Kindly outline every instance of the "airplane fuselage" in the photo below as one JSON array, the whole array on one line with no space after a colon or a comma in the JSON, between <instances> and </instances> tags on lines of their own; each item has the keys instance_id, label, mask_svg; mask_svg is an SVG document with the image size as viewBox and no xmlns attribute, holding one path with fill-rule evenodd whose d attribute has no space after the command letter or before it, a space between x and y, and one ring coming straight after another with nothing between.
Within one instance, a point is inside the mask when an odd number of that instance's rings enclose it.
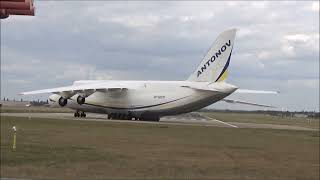
<instances>
[{"instance_id":1,"label":"airplane fuselage","mask_svg":"<svg viewBox=\"0 0 320 180\"><path fill-rule=\"evenodd\" d=\"M95 90L92 94L85 98L85 102L80 105L76 100L76 96L69 98L66 107L80 111L111 114L129 114L135 117L160 117L162 116L179 114L189 112L203 108L224 98L232 93L237 89L235 86L222 82L216 83L212 83L209 85L214 91L194 89L195 86L199 87L204 86L208 87L208 82L171 81L116 81L129 86L132 84L140 86L136 89L111 89L104 91ZM60 96L56 94L49 96L49 101L52 104L57 104L58 99ZM74 84L79 84L83 83L90 84L92 81L79 81ZM102 81L108 83L115 82L113 81Z\"/></svg>"}]
</instances>

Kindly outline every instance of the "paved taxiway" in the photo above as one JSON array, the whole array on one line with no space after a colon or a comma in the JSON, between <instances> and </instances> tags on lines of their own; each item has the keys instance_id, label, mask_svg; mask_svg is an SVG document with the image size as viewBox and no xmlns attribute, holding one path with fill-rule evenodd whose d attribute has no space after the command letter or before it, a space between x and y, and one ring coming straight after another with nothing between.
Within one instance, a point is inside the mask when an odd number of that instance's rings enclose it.
<instances>
[{"instance_id":1,"label":"paved taxiway","mask_svg":"<svg viewBox=\"0 0 320 180\"><path fill-rule=\"evenodd\" d=\"M160 122L137 121L123 120L110 120L105 117L107 116L103 114L99 114L87 113L87 118L75 118L72 113L1 113L0 112L1 116L23 117L27 117L31 119L34 118L49 118L69 120L86 121L116 122L123 123L123 122L128 123L147 123L169 125L174 125L197 126L212 126L219 127L242 128L253 128L276 129L298 130L313 131L317 131L316 129L287 125L265 124L249 123L229 122L225 122L215 119L208 117L206 117L196 113L190 113L185 115L173 116L162 117Z\"/></svg>"},{"instance_id":2,"label":"paved taxiway","mask_svg":"<svg viewBox=\"0 0 320 180\"><path fill-rule=\"evenodd\" d=\"M208 117L203 116L197 113L190 113L183 115L162 117L160 122L137 121L123 120L108 120L104 114L99 114L87 113L87 118L75 118L72 113L1 113L1 116L23 117L34 118L49 118L56 119L73 120L84 121L82 120L91 121L111 122L126 123L147 123L151 124L174 125L178 125L201 126L213 126L218 127L241 128L257 128L276 129L299 130L312 130L317 131L317 130L309 128L294 126L286 125L264 124L249 123L229 122L225 122L215 119Z\"/></svg>"}]
</instances>

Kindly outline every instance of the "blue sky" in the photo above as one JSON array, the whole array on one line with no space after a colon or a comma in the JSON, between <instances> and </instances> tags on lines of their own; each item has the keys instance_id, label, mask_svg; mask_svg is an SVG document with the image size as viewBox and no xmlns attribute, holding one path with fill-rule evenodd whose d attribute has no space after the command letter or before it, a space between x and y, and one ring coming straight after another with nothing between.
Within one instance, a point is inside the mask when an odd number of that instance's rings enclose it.
<instances>
[{"instance_id":1,"label":"blue sky","mask_svg":"<svg viewBox=\"0 0 320 180\"><path fill-rule=\"evenodd\" d=\"M185 80L194 70L219 33L229 28L237 28L238 30L230 66L228 82L246 89L277 90L282 92L278 95L232 95L233 99L251 101L271 105L290 110L319 110L319 1L295 1L281 2L277 1L251 2L232 1L222 2L217 1L209 2L137 2L123 1L119 2L97 1L35 1L36 17L13 16L1 21L1 97L22 98L16 94L25 91L69 85L75 80L87 79L160 80ZM217 103L210 107L217 108L240 109L252 109L252 107ZM41 98L47 98L45 96L24 97L24 99Z\"/></svg>"}]
</instances>

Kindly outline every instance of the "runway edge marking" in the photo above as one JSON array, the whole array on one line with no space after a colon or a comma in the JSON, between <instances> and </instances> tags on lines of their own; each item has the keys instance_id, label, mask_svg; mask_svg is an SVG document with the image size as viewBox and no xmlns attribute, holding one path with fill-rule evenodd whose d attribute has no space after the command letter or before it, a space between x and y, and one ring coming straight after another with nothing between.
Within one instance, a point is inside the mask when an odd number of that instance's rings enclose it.
<instances>
[{"instance_id":1,"label":"runway edge marking","mask_svg":"<svg viewBox=\"0 0 320 180\"><path fill-rule=\"evenodd\" d=\"M209 119L213 121L215 121L226 125L236 128L240 128L237 126L233 125L229 123L224 122L216 119L210 118L212 117L206 117Z\"/></svg>"}]
</instances>

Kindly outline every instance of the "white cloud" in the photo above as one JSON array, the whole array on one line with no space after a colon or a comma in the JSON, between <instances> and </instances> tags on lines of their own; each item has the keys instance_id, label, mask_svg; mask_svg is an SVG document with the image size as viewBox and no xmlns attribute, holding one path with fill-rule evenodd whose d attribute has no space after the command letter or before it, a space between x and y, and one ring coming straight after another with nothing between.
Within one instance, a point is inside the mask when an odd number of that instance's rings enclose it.
<instances>
[{"instance_id":1,"label":"white cloud","mask_svg":"<svg viewBox=\"0 0 320 180\"><path fill-rule=\"evenodd\" d=\"M299 54L303 54L304 55L309 52L312 53L319 53L319 34L314 33L308 34L302 33L299 33L295 34L289 34L284 36L282 40L282 51L287 55L290 57L293 57Z\"/></svg>"},{"instance_id":2,"label":"white cloud","mask_svg":"<svg viewBox=\"0 0 320 180\"><path fill-rule=\"evenodd\" d=\"M316 2L312 2L311 9L313 11L319 11L319 1L314 1Z\"/></svg>"},{"instance_id":3,"label":"white cloud","mask_svg":"<svg viewBox=\"0 0 320 180\"><path fill-rule=\"evenodd\" d=\"M78 79L85 80L107 80L112 79L112 77L109 73L101 71L102 70L97 69L95 65L89 64L69 64L65 65L65 63L62 67L62 69L58 69L60 70L55 72L57 72L55 78L59 80L69 81L73 81Z\"/></svg>"},{"instance_id":4,"label":"white cloud","mask_svg":"<svg viewBox=\"0 0 320 180\"><path fill-rule=\"evenodd\" d=\"M296 88L300 89L307 88L319 88L319 79L291 79L293 80L288 80L287 83L289 88Z\"/></svg>"},{"instance_id":5,"label":"white cloud","mask_svg":"<svg viewBox=\"0 0 320 180\"><path fill-rule=\"evenodd\" d=\"M282 51L288 56L291 57L295 56L296 53L295 52L294 47L288 44L284 44L282 47Z\"/></svg>"},{"instance_id":6,"label":"white cloud","mask_svg":"<svg viewBox=\"0 0 320 180\"><path fill-rule=\"evenodd\" d=\"M18 85L25 84L31 84L32 82L27 80L19 79L8 79L8 82L12 84Z\"/></svg>"},{"instance_id":7,"label":"white cloud","mask_svg":"<svg viewBox=\"0 0 320 180\"><path fill-rule=\"evenodd\" d=\"M243 38L251 36L255 36L253 35L257 32L256 31L250 28L247 28L246 27L239 29L239 31L237 33L237 38Z\"/></svg>"},{"instance_id":8,"label":"white cloud","mask_svg":"<svg viewBox=\"0 0 320 180\"><path fill-rule=\"evenodd\" d=\"M163 17L159 16L149 15L140 16L142 15L131 15L127 16L121 15L123 16L104 17L98 17L98 20L101 22L111 22L118 23L125 26L135 28L151 28L155 26L156 26L157 22L158 24Z\"/></svg>"},{"instance_id":9,"label":"white cloud","mask_svg":"<svg viewBox=\"0 0 320 180\"><path fill-rule=\"evenodd\" d=\"M311 36L306 34L294 34L292 35L288 35L284 36L284 39L288 41L299 42L308 42L306 41L310 40Z\"/></svg>"},{"instance_id":10,"label":"white cloud","mask_svg":"<svg viewBox=\"0 0 320 180\"><path fill-rule=\"evenodd\" d=\"M268 4L268 2L264 1L253 1L255 2L251 2L251 6L254 8L261 8L259 9L267 8Z\"/></svg>"},{"instance_id":11,"label":"white cloud","mask_svg":"<svg viewBox=\"0 0 320 180\"><path fill-rule=\"evenodd\" d=\"M228 1L225 3L229 6L236 6L240 3L237 1Z\"/></svg>"},{"instance_id":12,"label":"white cloud","mask_svg":"<svg viewBox=\"0 0 320 180\"><path fill-rule=\"evenodd\" d=\"M260 59L269 59L271 56L271 52L265 51L261 51L260 53L259 51L257 57Z\"/></svg>"}]
</instances>

